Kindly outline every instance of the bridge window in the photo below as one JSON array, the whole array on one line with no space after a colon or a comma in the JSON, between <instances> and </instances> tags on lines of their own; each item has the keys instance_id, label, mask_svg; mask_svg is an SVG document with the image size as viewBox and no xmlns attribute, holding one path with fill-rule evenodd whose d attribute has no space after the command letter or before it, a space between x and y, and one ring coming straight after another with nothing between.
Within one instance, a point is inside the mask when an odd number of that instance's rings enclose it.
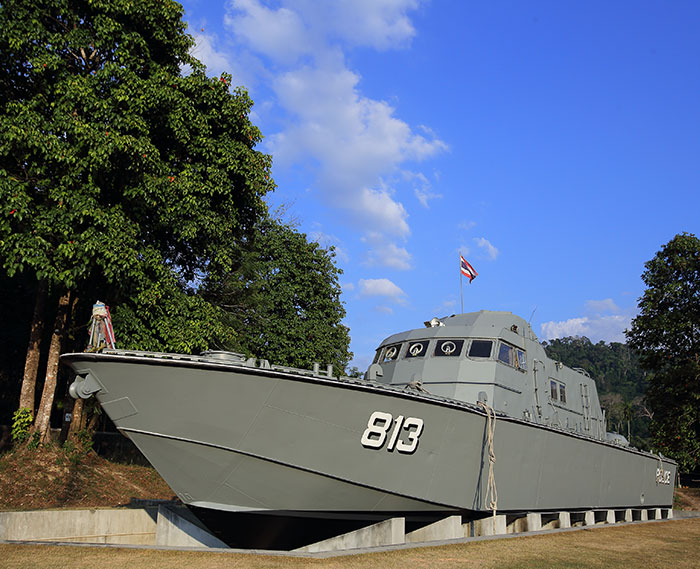
<instances>
[{"instance_id":1,"label":"bridge window","mask_svg":"<svg viewBox=\"0 0 700 569\"><path fill-rule=\"evenodd\" d=\"M566 404L567 401L566 396L566 389L565 385L562 383L560 384L559 385L559 396L561 403Z\"/></svg>"},{"instance_id":2,"label":"bridge window","mask_svg":"<svg viewBox=\"0 0 700 569\"><path fill-rule=\"evenodd\" d=\"M519 370L524 371L527 369L527 360L525 351L517 348L504 342L500 342L498 350L498 360L506 364Z\"/></svg>"},{"instance_id":3,"label":"bridge window","mask_svg":"<svg viewBox=\"0 0 700 569\"><path fill-rule=\"evenodd\" d=\"M436 345L434 353L435 356L458 356L461 354L464 342L464 340L439 340Z\"/></svg>"},{"instance_id":4,"label":"bridge window","mask_svg":"<svg viewBox=\"0 0 700 569\"><path fill-rule=\"evenodd\" d=\"M419 341L413 342L408 343L408 347L404 356L406 358L412 358L423 357L426 355L429 342L427 339L423 341Z\"/></svg>"},{"instance_id":5,"label":"bridge window","mask_svg":"<svg viewBox=\"0 0 700 569\"><path fill-rule=\"evenodd\" d=\"M493 342L490 340L472 340L471 344L469 348L468 356L475 358L490 358L492 349Z\"/></svg>"},{"instance_id":6,"label":"bridge window","mask_svg":"<svg viewBox=\"0 0 700 569\"><path fill-rule=\"evenodd\" d=\"M514 351L513 347L509 345L504 343L500 343L499 347L498 356L498 360L510 366L514 366Z\"/></svg>"},{"instance_id":7,"label":"bridge window","mask_svg":"<svg viewBox=\"0 0 700 569\"><path fill-rule=\"evenodd\" d=\"M550 398L555 401L558 400L558 395L557 382L554 380L550 380Z\"/></svg>"}]
</instances>

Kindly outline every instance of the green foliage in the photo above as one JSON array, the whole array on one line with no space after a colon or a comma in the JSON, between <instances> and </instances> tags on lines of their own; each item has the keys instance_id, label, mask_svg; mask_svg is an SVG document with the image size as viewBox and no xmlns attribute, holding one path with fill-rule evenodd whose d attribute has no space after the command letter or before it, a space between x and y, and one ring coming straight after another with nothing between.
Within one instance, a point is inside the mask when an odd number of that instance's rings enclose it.
<instances>
[{"instance_id":1,"label":"green foliage","mask_svg":"<svg viewBox=\"0 0 700 569\"><path fill-rule=\"evenodd\" d=\"M231 343L235 338L234 331L223 322L221 309L207 301L204 297L182 283L171 274L167 273L157 280L138 282L129 287L125 287L125 294L117 300L112 313L114 327L118 334L117 342L121 348L182 353L199 353L210 346Z\"/></svg>"},{"instance_id":2,"label":"green foliage","mask_svg":"<svg viewBox=\"0 0 700 569\"><path fill-rule=\"evenodd\" d=\"M334 264L334 250L323 248L289 225L269 219L259 225L251 239L241 248L238 269L219 281L209 280L205 287L207 298L225 309L224 322L236 331L236 340L221 347L246 352L276 364L310 369L314 363L333 364L336 375L342 373L350 358L348 329L341 322L346 313L340 299L341 289L337 279L342 272Z\"/></svg>"},{"instance_id":3,"label":"green foliage","mask_svg":"<svg viewBox=\"0 0 700 569\"><path fill-rule=\"evenodd\" d=\"M12 423L11 434L13 442L20 444L25 442L29 437L29 432L33 421L33 417L32 413L29 409L22 407L15 412L12 418Z\"/></svg>"},{"instance_id":4,"label":"green foliage","mask_svg":"<svg viewBox=\"0 0 700 569\"><path fill-rule=\"evenodd\" d=\"M645 407L643 397L647 384L647 374L640 366L638 356L628 345L616 342L608 343L601 341L595 344L585 337L569 337L542 342L549 357L573 368L578 367L584 369L594 378L600 396L601 404L606 411L609 429L614 430L628 437L633 445L642 448L650 448L648 411Z\"/></svg>"},{"instance_id":5,"label":"green foliage","mask_svg":"<svg viewBox=\"0 0 700 569\"><path fill-rule=\"evenodd\" d=\"M617 393L629 400L643 394L646 387L646 373L640 368L638 356L625 344L616 342L608 343L601 341L595 344L585 337L570 337L553 340L548 342L543 342L546 352L550 358L560 361L570 367L579 367L585 369L595 380L600 394Z\"/></svg>"},{"instance_id":6,"label":"green foliage","mask_svg":"<svg viewBox=\"0 0 700 569\"><path fill-rule=\"evenodd\" d=\"M84 456L92 450L93 444L92 434L86 429L76 432L74 440L69 439L64 442L63 447L63 451L71 463L75 465L79 464Z\"/></svg>"},{"instance_id":7,"label":"green foliage","mask_svg":"<svg viewBox=\"0 0 700 569\"><path fill-rule=\"evenodd\" d=\"M37 449L40 445L41 440L41 436L39 432L34 432L31 436L31 437L27 445L27 449L33 450Z\"/></svg>"},{"instance_id":8,"label":"green foliage","mask_svg":"<svg viewBox=\"0 0 700 569\"><path fill-rule=\"evenodd\" d=\"M639 354L642 366L650 372L646 399L653 413L652 431L656 445L664 452L678 461L682 470L689 471L700 467L700 240L693 234L683 233L676 236L661 248L652 259L645 264L646 269L642 276L647 288L639 301L639 312L627 334L628 342Z\"/></svg>"},{"instance_id":9,"label":"green foliage","mask_svg":"<svg viewBox=\"0 0 700 569\"><path fill-rule=\"evenodd\" d=\"M218 311L196 296L188 284L233 270L238 244L267 211L262 197L275 187L270 175L271 158L255 150L263 135L248 119L253 103L243 88L231 88L228 74L216 79L206 77L203 65L188 54L194 40L185 31L182 6L169 0L97 0L89 2L8 0L0 5L0 257L0 268L8 277L24 273L55 288L86 291L92 286L102 291L100 298L120 308L114 318L125 326L119 337L129 346L182 351L199 350L213 340L230 341L230 332L217 326ZM192 71L183 77L183 66Z\"/></svg>"},{"instance_id":10,"label":"green foliage","mask_svg":"<svg viewBox=\"0 0 700 569\"><path fill-rule=\"evenodd\" d=\"M682 471L689 472L697 469L700 458L700 398L698 394L697 386L700 381L700 365L696 362L688 362L684 365L677 365L660 372L654 373L651 377L647 398L654 411L652 426L656 448L665 454L677 460Z\"/></svg>"}]
</instances>

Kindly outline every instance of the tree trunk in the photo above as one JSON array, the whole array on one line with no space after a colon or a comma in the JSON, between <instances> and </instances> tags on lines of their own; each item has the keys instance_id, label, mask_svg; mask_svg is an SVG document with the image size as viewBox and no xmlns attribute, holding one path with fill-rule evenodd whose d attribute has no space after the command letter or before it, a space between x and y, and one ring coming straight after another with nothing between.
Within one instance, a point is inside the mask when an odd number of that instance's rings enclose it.
<instances>
[{"instance_id":1,"label":"tree trunk","mask_svg":"<svg viewBox=\"0 0 700 569\"><path fill-rule=\"evenodd\" d=\"M57 381L58 367L62 341L65 335L66 323L70 298L70 291L65 291L60 298L50 345L45 380L41 400L35 422L33 431L39 433L41 444L49 442L50 432L50 417L53 405Z\"/></svg>"},{"instance_id":2,"label":"tree trunk","mask_svg":"<svg viewBox=\"0 0 700 569\"><path fill-rule=\"evenodd\" d=\"M33 417L35 413L35 397L36 385L40 356L40 351L41 339L43 331L43 316L44 308L47 296L47 288L46 281L42 280L39 284L36 297L32 320L29 342L27 352L19 402L19 409L24 408L29 409Z\"/></svg>"},{"instance_id":3,"label":"tree trunk","mask_svg":"<svg viewBox=\"0 0 700 569\"><path fill-rule=\"evenodd\" d=\"M84 410L84 401L82 398L75 400L68 435L68 440L74 440L77 433L82 429Z\"/></svg>"}]
</instances>

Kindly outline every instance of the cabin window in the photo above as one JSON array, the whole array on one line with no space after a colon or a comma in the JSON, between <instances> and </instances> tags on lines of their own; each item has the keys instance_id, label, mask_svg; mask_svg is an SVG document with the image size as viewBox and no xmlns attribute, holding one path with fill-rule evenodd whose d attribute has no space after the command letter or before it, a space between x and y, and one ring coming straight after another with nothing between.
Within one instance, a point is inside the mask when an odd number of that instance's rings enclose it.
<instances>
[{"instance_id":1,"label":"cabin window","mask_svg":"<svg viewBox=\"0 0 700 569\"><path fill-rule=\"evenodd\" d=\"M490 340L473 340L471 343L468 354L469 357L486 358L491 358L492 345L494 343Z\"/></svg>"},{"instance_id":2,"label":"cabin window","mask_svg":"<svg viewBox=\"0 0 700 569\"><path fill-rule=\"evenodd\" d=\"M464 340L439 340L436 345L434 353L435 356L458 356L461 354L464 342Z\"/></svg>"},{"instance_id":3,"label":"cabin window","mask_svg":"<svg viewBox=\"0 0 700 569\"><path fill-rule=\"evenodd\" d=\"M393 361L397 359L401 348L401 344L397 344L389 346L385 349L383 361L385 362L389 361Z\"/></svg>"},{"instance_id":4,"label":"cabin window","mask_svg":"<svg viewBox=\"0 0 700 569\"><path fill-rule=\"evenodd\" d=\"M566 389L565 384L559 381L550 378L550 398L554 401L558 401L563 404L567 404Z\"/></svg>"},{"instance_id":5,"label":"cabin window","mask_svg":"<svg viewBox=\"0 0 700 569\"><path fill-rule=\"evenodd\" d=\"M404 358L412 358L423 357L426 355L429 342L428 339L424 341L409 342Z\"/></svg>"},{"instance_id":6,"label":"cabin window","mask_svg":"<svg viewBox=\"0 0 700 569\"><path fill-rule=\"evenodd\" d=\"M527 362L526 355L524 351L519 349L516 349L517 363L517 367L522 370L526 370L527 368Z\"/></svg>"},{"instance_id":7,"label":"cabin window","mask_svg":"<svg viewBox=\"0 0 700 569\"><path fill-rule=\"evenodd\" d=\"M498 356L498 360L508 365L513 366L514 364L514 353L513 347L502 342L499 346Z\"/></svg>"}]
</instances>

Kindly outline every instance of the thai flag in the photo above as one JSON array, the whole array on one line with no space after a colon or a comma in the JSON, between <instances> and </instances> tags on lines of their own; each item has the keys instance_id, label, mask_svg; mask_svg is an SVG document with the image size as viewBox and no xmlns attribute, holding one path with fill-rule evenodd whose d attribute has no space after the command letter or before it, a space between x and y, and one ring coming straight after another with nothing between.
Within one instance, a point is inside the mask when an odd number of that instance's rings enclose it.
<instances>
[{"instance_id":1,"label":"thai flag","mask_svg":"<svg viewBox=\"0 0 700 569\"><path fill-rule=\"evenodd\" d=\"M465 276L469 278L470 283L478 274L474 268L468 263L464 257L460 253L460 267L461 273Z\"/></svg>"}]
</instances>

